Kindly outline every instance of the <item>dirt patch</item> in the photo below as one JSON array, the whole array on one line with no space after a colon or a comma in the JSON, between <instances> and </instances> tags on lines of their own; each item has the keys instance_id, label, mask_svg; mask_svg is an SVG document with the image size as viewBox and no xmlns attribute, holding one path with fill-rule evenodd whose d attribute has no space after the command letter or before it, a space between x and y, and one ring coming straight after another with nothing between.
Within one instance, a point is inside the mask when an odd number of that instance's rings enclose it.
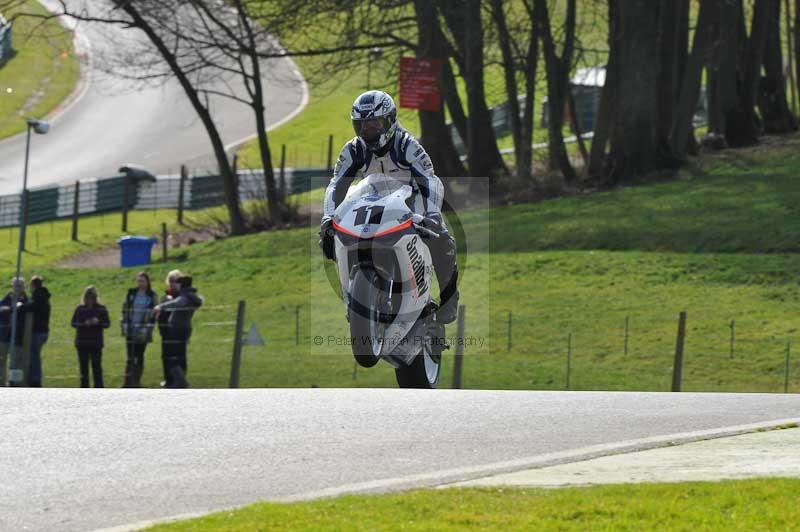
<instances>
[{"instance_id":1,"label":"dirt patch","mask_svg":"<svg viewBox=\"0 0 800 532\"><path fill-rule=\"evenodd\" d=\"M55 265L60 268L81 269L109 269L120 268L120 252L118 244L112 247L83 252L63 260ZM219 234L211 229L198 229L168 234L168 250L172 250L202 242L220 238ZM161 259L161 244L160 242L153 248L152 255L153 263Z\"/></svg>"}]
</instances>

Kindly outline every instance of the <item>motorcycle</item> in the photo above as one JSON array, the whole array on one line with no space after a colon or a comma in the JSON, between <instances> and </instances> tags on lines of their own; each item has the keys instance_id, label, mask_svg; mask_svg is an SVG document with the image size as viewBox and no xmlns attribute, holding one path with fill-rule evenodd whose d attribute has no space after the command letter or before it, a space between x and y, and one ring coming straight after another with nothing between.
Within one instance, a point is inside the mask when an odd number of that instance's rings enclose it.
<instances>
[{"instance_id":1,"label":"motorcycle","mask_svg":"<svg viewBox=\"0 0 800 532\"><path fill-rule=\"evenodd\" d=\"M427 224L424 217L411 211L413 189L410 185L382 174L372 174L353 186L334 214L333 225L337 271L350 329L350 343L356 362L363 367L372 367L382 360L394 367L398 385L402 388L436 388L440 379L442 351L447 347L444 342L444 325L437 322L436 313L438 307L431 297L432 261L426 240L441 237L434 224Z\"/></svg>"}]
</instances>

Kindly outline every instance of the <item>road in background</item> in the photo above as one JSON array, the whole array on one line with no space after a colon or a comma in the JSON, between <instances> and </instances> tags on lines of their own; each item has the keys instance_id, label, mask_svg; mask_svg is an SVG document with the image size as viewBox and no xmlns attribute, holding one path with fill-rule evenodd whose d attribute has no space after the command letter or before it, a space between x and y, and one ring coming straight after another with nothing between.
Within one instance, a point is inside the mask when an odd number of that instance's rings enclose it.
<instances>
[{"instance_id":1,"label":"road in background","mask_svg":"<svg viewBox=\"0 0 800 532\"><path fill-rule=\"evenodd\" d=\"M268 499L298 498L439 484L534 466L552 460L567 462L585 458L587 452L630 450L674 441L674 434L799 417L800 395L653 393L445 391L345 389L243 390L133 390L2 389L0 448L0 530L86 530L206 511Z\"/></svg>"},{"instance_id":2,"label":"road in background","mask_svg":"<svg viewBox=\"0 0 800 532\"><path fill-rule=\"evenodd\" d=\"M91 57L80 93L53 121L53 127L48 135L34 137L32 143L29 183L31 187L115 175L119 167L127 163L138 163L157 174L178 173L181 163L194 168L215 170L216 165L206 131L177 81L172 80L161 86L141 87L119 77L104 73L100 65L104 51L146 38L139 32L114 26L80 22L77 26L77 46ZM304 79L290 59L277 59L266 62L264 79L267 109L267 125L273 126L296 114L304 106L307 96ZM252 111L247 105L225 98L211 97L212 112L226 146L255 134L255 123ZM0 142L0 194L16 193L21 189L24 164L25 134ZM47 0L43 4L57 9L58 2ZM69 0L68 6L80 5L82 0ZM97 10L100 2L94 1L87 4ZM240 90L241 84L232 83L235 89Z\"/></svg>"}]
</instances>

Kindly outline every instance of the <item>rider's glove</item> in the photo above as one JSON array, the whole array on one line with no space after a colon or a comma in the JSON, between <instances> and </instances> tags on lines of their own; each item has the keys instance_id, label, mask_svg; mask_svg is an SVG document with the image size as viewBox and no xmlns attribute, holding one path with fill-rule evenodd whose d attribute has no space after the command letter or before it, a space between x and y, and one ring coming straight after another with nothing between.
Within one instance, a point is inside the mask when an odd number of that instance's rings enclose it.
<instances>
[{"instance_id":1,"label":"rider's glove","mask_svg":"<svg viewBox=\"0 0 800 532\"><path fill-rule=\"evenodd\" d=\"M426 212L423 219L422 223L423 227L424 227L439 234L445 232L444 226L443 226L441 214L437 212Z\"/></svg>"},{"instance_id":2,"label":"rider's glove","mask_svg":"<svg viewBox=\"0 0 800 532\"><path fill-rule=\"evenodd\" d=\"M320 236L319 244L323 252L323 254L327 259L335 261L336 259L335 255L334 232L332 225L332 221L329 217L322 220L319 236Z\"/></svg>"}]
</instances>

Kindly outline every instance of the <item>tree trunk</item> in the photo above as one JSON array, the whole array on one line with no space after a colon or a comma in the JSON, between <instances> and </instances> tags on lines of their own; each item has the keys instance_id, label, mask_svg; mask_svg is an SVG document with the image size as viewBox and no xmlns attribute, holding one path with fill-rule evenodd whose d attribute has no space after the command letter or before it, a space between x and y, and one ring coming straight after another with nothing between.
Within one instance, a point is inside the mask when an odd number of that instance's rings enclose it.
<instances>
[{"instance_id":1,"label":"tree trunk","mask_svg":"<svg viewBox=\"0 0 800 532\"><path fill-rule=\"evenodd\" d=\"M679 67L681 24L681 12L683 0L660 0L658 12L658 31L657 40L658 54L657 59L658 67L656 111L656 140L660 155L665 160L672 157L670 137L674 120L680 85Z\"/></svg>"},{"instance_id":2,"label":"tree trunk","mask_svg":"<svg viewBox=\"0 0 800 532\"><path fill-rule=\"evenodd\" d=\"M535 0L535 10L539 24L539 33L542 39L547 75L548 101L548 140L549 162L551 170L559 169L567 183L572 183L576 180L577 176L569 158L563 138L564 114L569 83L569 71L571 63L574 41L576 10L575 0L569 0L564 35L564 45L561 57L556 54L548 8L546 0Z\"/></svg>"},{"instance_id":3,"label":"tree trunk","mask_svg":"<svg viewBox=\"0 0 800 532\"><path fill-rule=\"evenodd\" d=\"M781 37L781 5L780 0L769 0L769 16L766 47L764 53L764 70L765 74L761 79L759 85L758 105L763 122L765 132L773 134L787 133L797 129L797 124L795 118L789 108L786 92L786 82L783 73L783 59Z\"/></svg>"},{"instance_id":4,"label":"tree trunk","mask_svg":"<svg viewBox=\"0 0 800 532\"><path fill-rule=\"evenodd\" d=\"M755 0L750 37L746 36L744 12L741 2L734 2L735 16L737 20L733 28L738 28L739 57L735 89L738 89L734 107L727 109L725 119L725 135L728 145L735 147L749 146L757 143L760 130L760 121L755 111L757 88L767 36L770 0ZM718 81L721 88L724 84L723 80Z\"/></svg>"},{"instance_id":5,"label":"tree trunk","mask_svg":"<svg viewBox=\"0 0 800 532\"><path fill-rule=\"evenodd\" d=\"M223 142L211 115L200 99L199 95L186 74L181 68L173 52L142 16L132 2L125 2L117 0L116 4L120 7L131 17L135 26L143 31L165 60L178 80L206 129L222 176L226 207L228 211L232 235L243 234L247 228L240 207L237 186L237 180L225 151Z\"/></svg>"},{"instance_id":6,"label":"tree trunk","mask_svg":"<svg viewBox=\"0 0 800 532\"><path fill-rule=\"evenodd\" d=\"M616 89L618 85L618 55L622 45L622 38L619 28L619 14L617 0L608 0L608 19L609 31L608 35L609 57L606 69L605 83L601 93L590 153L588 175L592 181L599 182L603 180L603 174L606 161L606 147L611 132L612 120L612 112L616 104Z\"/></svg>"},{"instance_id":7,"label":"tree trunk","mask_svg":"<svg viewBox=\"0 0 800 532\"><path fill-rule=\"evenodd\" d=\"M442 93L453 124L461 139L465 146L467 137L467 117L457 90L454 73L450 61L445 61L442 66Z\"/></svg>"},{"instance_id":8,"label":"tree trunk","mask_svg":"<svg viewBox=\"0 0 800 532\"><path fill-rule=\"evenodd\" d=\"M506 171L504 163L498 149L497 142L491 119L491 115L486 103L484 87L484 65L483 32L480 0L439 1L440 7L450 30L456 39L456 44L463 58L463 65L462 75L466 85L468 114L466 143L469 174L474 177L491 177Z\"/></svg>"},{"instance_id":9,"label":"tree trunk","mask_svg":"<svg viewBox=\"0 0 800 532\"><path fill-rule=\"evenodd\" d=\"M518 177L522 179L530 178L532 174L533 152L533 138L535 103L535 95L538 65L538 32L535 20L531 18L530 40L526 57L526 66L524 75L526 84L525 91L525 101L522 112L520 148L517 163Z\"/></svg>"},{"instance_id":10,"label":"tree trunk","mask_svg":"<svg viewBox=\"0 0 800 532\"><path fill-rule=\"evenodd\" d=\"M680 4L679 23L678 50L678 65L676 103L676 107L675 111L677 114L677 108L680 102L680 97L682 85L687 69L690 47L689 32L691 20L691 5L690 0L678 0ZM698 155L699 147L696 140L694 126L689 131L687 142L686 151L692 155ZM672 153L681 160L675 152Z\"/></svg>"},{"instance_id":11,"label":"tree trunk","mask_svg":"<svg viewBox=\"0 0 800 532\"><path fill-rule=\"evenodd\" d=\"M611 165L609 177L612 182L627 182L658 168L658 154L655 131L654 104L657 92L657 66L653 60L657 55L658 13L647 0L620 0L619 5L619 29L622 39L619 55L617 95L611 144Z\"/></svg>"},{"instance_id":12,"label":"tree trunk","mask_svg":"<svg viewBox=\"0 0 800 532\"><path fill-rule=\"evenodd\" d=\"M273 165L266 127L263 87L261 77L261 66L256 52L257 46L253 30L245 9L240 0L237 0L236 4L239 11L240 23L245 27L252 52L250 58L253 71L252 82L252 90L248 85L248 90L251 94L252 105L255 116L257 136L262 166L264 175L269 217L272 224L277 225L283 221L285 212L283 201L276 186Z\"/></svg>"},{"instance_id":13,"label":"tree trunk","mask_svg":"<svg viewBox=\"0 0 800 532\"><path fill-rule=\"evenodd\" d=\"M800 100L800 0L795 0L794 7L794 50L795 72L796 92ZM789 16L788 12L786 16Z\"/></svg>"},{"instance_id":14,"label":"tree trunk","mask_svg":"<svg viewBox=\"0 0 800 532\"><path fill-rule=\"evenodd\" d=\"M713 1L708 1L700 4L697 25L693 40L691 52L686 62L686 66L683 72L679 99L670 136L672 152L678 160L685 160L688 149L692 146L693 130L693 118L700 92L703 67L715 32L715 16L718 12ZM708 93L711 93L711 75L709 75Z\"/></svg>"},{"instance_id":15,"label":"tree trunk","mask_svg":"<svg viewBox=\"0 0 800 532\"><path fill-rule=\"evenodd\" d=\"M584 168L588 167L589 161L589 154L587 150L580 124L578 118L578 111L573 92L570 86L567 87L567 102L570 118L570 127L572 132L576 138L576 142L583 162Z\"/></svg>"},{"instance_id":16,"label":"tree trunk","mask_svg":"<svg viewBox=\"0 0 800 532\"><path fill-rule=\"evenodd\" d=\"M445 122L444 107L437 112L419 111L420 126L425 147L433 162L439 177L460 177L466 173L465 169L454 146L450 131ZM440 60L443 66L449 59L444 52L442 45L444 38L441 31L435 7L428 0L415 0L414 3L418 29L418 42L419 46L417 52L420 56ZM440 72L440 79L445 76Z\"/></svg>"},{"instance_id":17,"label":"tree trunk","mask_svg":"<svg viewBox=\"0 0 800 532\"><path fill-rule=\"evenodd\" d=\"M492 15L496 23L498 34L498 39L503 60L503 68L508 110L510 117L512 137L514 142L515 162L517 169L517 176L520 177L520 162L522 157L521 152L523 148L522 129L517 83L517 78L518 67L512 52L511 43L512 38L509 32L503 7L503 0L491 0Z\"/></svg>"}]
</instances>

